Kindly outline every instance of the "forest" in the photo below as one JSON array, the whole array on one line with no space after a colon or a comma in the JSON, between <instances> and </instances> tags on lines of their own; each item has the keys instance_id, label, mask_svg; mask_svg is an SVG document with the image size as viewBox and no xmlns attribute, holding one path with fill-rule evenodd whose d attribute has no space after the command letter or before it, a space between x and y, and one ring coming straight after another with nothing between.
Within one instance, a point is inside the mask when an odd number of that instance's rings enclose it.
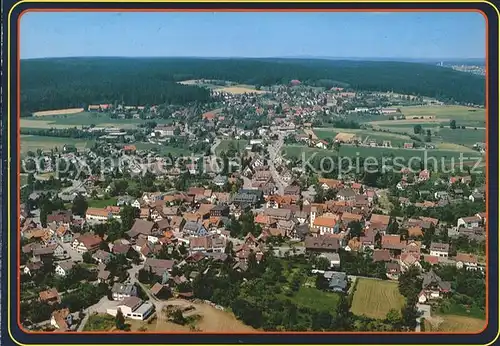
<instances>
[{"instance_id":1,"label":"forest","mask_svg":"<svg viewBox=\"0 0 500 346\"><path fill-rule=\"evenodd\" d=\"M21 109L24 116L36 111L84 106L90 104L120 102L132 105L161 104L185 104L191 102L206 102L211 98L208 90L196 86L176 84L177 81L193 79L206 79L225 80L245 84L264 86L289 83L293 79L297 79L308 85L319 85L326 88L337 85L356 90L391 91L401 93L433 97L446 101L455 101L461 103L484 104L485 94L485 78L432 65L402 62L348 61L312 59L259 59L231 58L221 59L195 58L50 58L21 60Z\"/></svg>"}]
</instances>

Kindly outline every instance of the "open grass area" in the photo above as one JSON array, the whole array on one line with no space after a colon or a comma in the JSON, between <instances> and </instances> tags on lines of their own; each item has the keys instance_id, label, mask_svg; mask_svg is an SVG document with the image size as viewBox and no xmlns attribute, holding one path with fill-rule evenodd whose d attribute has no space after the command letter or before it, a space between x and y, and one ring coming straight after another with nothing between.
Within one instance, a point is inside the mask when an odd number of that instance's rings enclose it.
<instances>
[{"instance_id":1,"label":"open grass area","mask_svg":"<svg viewBox=\"0 0 500 346\"><path fill-rule=\"evenodd\" d=\"M216 149L216 153L219 154L224 151L225 153L229 150L231 143L235 146L234 147L235 149L240 151L244 149L249 143L249 141L247 140L238 140L232 139L234 140L227 139L223 139L217 147Z\"/></svg>"},{"instance_id":2,"label":"open grass area","mask_svg":"<svg viewBox=\"0 0 500 346\"><path fill-rule=\"evenodd\" d=\"M256 90L254 86L246 85L236 85L236 86L217 88L216 87L216 91L219 91L233 94L237 94L254 93L261 94L266 93L266 91L260 90Z\"/></svg>"},{"instance_id":3,"label":"open grass area","mask_svg":"<svg viewBox=\"0 0 500 346\"><path fill-rule=\"evenodd\" d=\"M117 198L116 197L112 197L108 199L92 199L88 200L88 205L89 207L98 208L104 208L107 206L116 206L117 200Z\"/></svg>"},{"instance_id":4,"label":"open grass area","mask_svg":"<svg viewBox=\"0 0 500 346\"><path fill-rule=\"evenodd\" d=\"M438 130L438 134L437 138L445 142L454 143L466 146L472 147L475 143L480 142L486 142L486 130L482 129L476 129L478 130L470 129L457 129L453 130L449 128L443 128Z\"/></svg>"},{"instance_id":5,"label":"open grass area","mask_svg":"<svg viewBox=\"0 0 500 346\"><path fill-rule=\"evenodd\" d=\"M149 150L153 149L154 150L156 149L158 153L166 156L169 153L173 155L173 156L186 155L191 155L192 151L186 148L180 147L174 147L166 145L150 143L140 142L141 143L136 143L134 144L138 150Z\"/></svg>"},{"instance_id":6,"label":"open grass area","mask_svg":"<svg viewBox=\"0 0 500 346\"><path fill-rule=\"evenodd\" d=\"M21 135L20 142L21 140L21 152L24 153L31 151L35 152L39 149L44 150L49 150L57 148L61 151L65 144L71 144L80 150L91 147L95 141L91 140L80 139L59 137L41 136L29 135Z\"/></svg>"},{"instance_id":7,"label":"open grass area","mask_svg":"<svg viewBox=\"0 0 500 346\"><path fill-rule=\"evenodd\" d=\"M407 117L419 116L433 116L437 118L441 118L454 119L458 122L461 120L484 120L486 117L485 109L472 108L464 106L446 105L444 106L418 106L400 107L401 112Z\"/></svg>"},{"instance_id":8,"label":"open grass area","mask_svg":"<svg viewBox=\"0 0 500 346\"><path fill-rule=\"evenodd\" d=\"M364 315L371 318L380 319L384 319L389 311L393 309L400 311L404 304L404 298L399 292L398 284L396 282L363 278L358 278L351 307L351 312L356 315Z\"/></svg>"},{"instance_id":9,"label":"open grass area","mask_svg":"<svg viewBox=\"0 0 500 346\"><path fill-rule=\"evenodd\" d=\"M352 133L361 138L361 142L368 142L373 140L377 142L390 141L392 146L403 146L405 142L409 142L413 141L408 136L399 134L369 130L349 129L341 129L317 128L319 129L314 129L314 133L321 139L334 139L338 133Z\"/></svg>"},{"instance_id":10,"label":"open grass area","mask_svg":"<svg viewBox=\"0 0 500 346\"><path fill-rule=\"evenodd\" d=\"M462 151L454 149L450 150L433 149L425 150L394 148L360 147L344 145L340 147L339 155L343 157L349 157L354 159L357 157L365 158L370 157L377 159L394 157L392 158L398 158L399 162L404 162L414 157L418 157L429 162L434 158L440 162L449 162L453 158L456 165L462 153L465 161L469 161L483 156L479 153L466 148ZM297 145L284 146L283 151L287 157L297 157L302 159L304 155L306 161L308 160L312 161L312 156L315 155L314 159L319 159L323 157L328 157L337 158L338 154L333 150L313 148Z\"/></svg>"},{"instance_id":11,"label":"open grass area","mask_svg":"<svg viewBox=\"0 0 500 346\"><path fill-rule=\"evenodd\" d=\"M338 293L330 292L325 292L317 289L313 287L307 287L301 286L299 291L295 293L293 297L289 298L295 303L300 306L307 307L317 310L322 310L331 312L335 310L340 299L340 295Z\"/></svg>"},{"instance_id":12,"label":"open grass area","mask_svg":"<svg viewBox=\"0 0 500 346\"><path fill-rule=\"evenodd\" d=\"M435 315L430 319L425 321L425 332L467 332L478 333L484 329L487 323L487 320L470 317L455 315Z\"/></svg>"},{"instance_id":13,"label":"open grass area","mask_svg":"<svg viewBox=\"0 0 500 346\"><path fill-rule=\"evenodd\" d=\"M115 327L115 319L113 316L105 314L99 314L95 315L90 315L83 329L83 331L108 331L113 328Z\"/></svg>"},{"instance_id":14,"label":"open grass area","mask_svg":"<svg viewBox=\"0 0 500 346\"><path fill-rule=\"evenodd\" d=\"M85 110L82 108L67 108L69 109L49 110L36 112L32 114L37 117L48 116L66 114L66 115L71 114L75 114L83 112Z\"/></svg>"},{"instance_id":15,"label":"open grass area","mask_svg":"<svg viewBox=\"0 0 500 346\"><path fill-rule=\"evenodd\" d=\"M100 127L118 127L124 129L132 129L137 127L137 125L147 122L147 120L139 119L113 119L107 113L87 112L78 112L80 113L68 114L48 115L21 119L21 128L70 128L75 127L79 128L85 126L94 125ZM159 119L155 119L156 122L160 124L166 122L166 120Z\"/></svg>"}]
</instances>

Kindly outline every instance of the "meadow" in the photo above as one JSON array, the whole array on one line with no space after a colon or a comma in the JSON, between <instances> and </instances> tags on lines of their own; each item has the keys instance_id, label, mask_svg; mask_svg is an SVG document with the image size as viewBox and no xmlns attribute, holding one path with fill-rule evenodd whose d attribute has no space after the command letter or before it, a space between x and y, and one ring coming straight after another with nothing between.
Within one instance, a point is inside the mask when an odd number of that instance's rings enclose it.
<instances>
[{"instance_id":1,"label":"meadow","mask_svg":"<svg viewBox=\"0 0 500 346\"><path fill-rule=\"evenodd\" d=\"M364 315L371 318L380 319L384 319L389 311L393 308L399 312L404 305L404 297L400 294L397 282L382 280L363 278L357 278L358 281L356 285L351 307L351 312L356 315Z\"/></svg>"},{"instance_id":2,"label":"meadow","mask_svg":"<svg viewBox=\"0 0 500 346\"><path fill-rule=\"evenodd\" d=\"M438 160L449 161L453 158L457 163L462 153L464 159L470 160L481 157L479 153L466 148L468 150L447 150L435 149L423 150L395 148L359 147L345 145L341 146L338 154L333 150L313 148L297 145L288 145L283 148L283 152L286 157L296 157L301 159L304 154L307 161L314 154L316 158L329 157L337 157L337 156L354 158L359 157L367 158L368 157L380 158L399 157L403 160L407 160L416 157L418 157L424 160L426 156L428 159L435 158Z\"/></svg>"},{"instance_id":3,"label":"meadow","mask_svg":"<svg viewBox=\"0 0 500 346\"><path fill-rule=\"evenodd\" d=\"M232 143L235 149L243 150L249 143L249 141L247 140L223 139L216 148L216 153L219 154L222 152L227 152L230 147L231 143Z\"/></svg>"},{"instance_id":4,"label":"meadow","mask_svg":"<svg viewBox=\"0 0 500 346\"><path fill-rule=\"evenodd\" d=\"M57 128L61 129L94 125L100 127L116 127L124 129L132 129L137 128L137 125L147 122L147 120L139 119L113 119L108 115L110 114L93 112L78 112L80 113L39 116L40 117L21 118L21 128ZM166 122L161 119L155 119L156 122L160 124Z\"/></svg>"},{"instance_id":5,"label":"meadow","mask_svg":"<svg viewBox=\"0 0 500 346\"><path fill-rule=\"evenodd\" d=\"M424 323L425 327L425 332L461 332L478 333L484 329L486 325L486 320L466 316L454 315L434 315L430 320L426 319Z\"/></svg>"},{"instance_id":6,"label":"meadow","mask_svg":"<svg viewBox=\"0 0 500 346\"><path fill-rule=\"evenodd\" d=\"M65 144L71 144L80 150L91 147L95 141L93 140L80 139L59 137L39 136L29 135L21 135L20 141L21 147L21 153L26 153L29 151L35 152L39 149L44 150L49 150L57 148L61 151Z\"/></svg>"}]
</instances>

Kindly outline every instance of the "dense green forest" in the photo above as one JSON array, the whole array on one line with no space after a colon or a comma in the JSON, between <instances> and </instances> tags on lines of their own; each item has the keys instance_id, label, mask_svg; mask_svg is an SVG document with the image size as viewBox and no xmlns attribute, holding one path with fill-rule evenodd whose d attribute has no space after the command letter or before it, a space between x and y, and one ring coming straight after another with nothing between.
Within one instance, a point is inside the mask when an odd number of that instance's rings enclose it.
<instances>
[{"instance_id":1,"label":"dense green forest","mask_svg":"<svg viewBox=\"0 0 500 346\"><path fill-rule=\"evenodd\" d=\"M140 105L166 103L183 104L194 101L205 102L210 96L207 90L194 86L178 85L176 81L201 78L223 80L247 84L267 86L279 83L284 84L295 78L307 84L326 86L341 85L356 89L383 91L391 90L395 92L434 97L443 100L484 104L485 94L485 78L483 77L426 64L399 62L325 60L317 59L246 59L242 58L226 59L180 58L51 58L23 60L21 64L21 106L23 114L41 110L75 107L79 107L86 104L122 101L127 104Z\"/></svg>"}]
</instances>

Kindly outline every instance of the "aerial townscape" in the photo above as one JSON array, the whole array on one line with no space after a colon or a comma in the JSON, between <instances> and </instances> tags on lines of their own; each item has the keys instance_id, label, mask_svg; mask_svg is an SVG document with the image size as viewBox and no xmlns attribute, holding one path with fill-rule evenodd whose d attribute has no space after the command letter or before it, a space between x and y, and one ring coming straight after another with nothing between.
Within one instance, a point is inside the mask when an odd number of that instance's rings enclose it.
<instances>
[{"instance_id":1,"label":"aerial townscape","mask_svg":"<svg viewBox=\"0 0 500 346\"><path fill-rule=\"evenodd\" d=\"M431 332L479 332L486 326L487 217L485 76L419 63L291 58L80 58L22 59L21 64L20 176L19 251L20 324L27 331L66 332L213 332L324 331L358 332L368 331Z\"/></svg>"}]
</instances>

